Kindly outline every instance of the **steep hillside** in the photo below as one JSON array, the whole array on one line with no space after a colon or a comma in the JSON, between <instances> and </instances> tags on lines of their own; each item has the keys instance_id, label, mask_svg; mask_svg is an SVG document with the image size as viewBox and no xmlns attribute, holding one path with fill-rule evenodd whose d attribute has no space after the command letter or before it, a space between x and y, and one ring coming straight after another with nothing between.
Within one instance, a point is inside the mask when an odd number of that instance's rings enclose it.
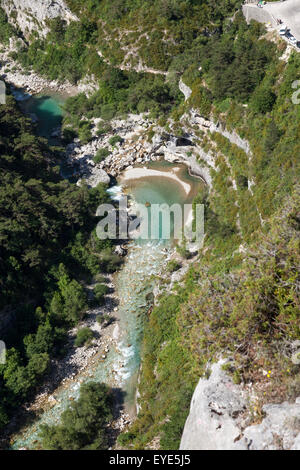
<instances>
[{"instance_id":1,"label":"steep hillside","mask_svg":"<svg viewBox=\"0 0 300 470\"><path fill-rule=\"evenodd\" d=\"M37 33L38 35L45 36L48 31L47 22L53 18L62 17L67 21L73 21L77 19L75 15L70 11L63 0L58 0L54 2L50 0L41 0L37 1L23 0L2 0L1 5L7 16L10 23L15 26L27 37L33 32Z\"/></svg>"}]
</instances>

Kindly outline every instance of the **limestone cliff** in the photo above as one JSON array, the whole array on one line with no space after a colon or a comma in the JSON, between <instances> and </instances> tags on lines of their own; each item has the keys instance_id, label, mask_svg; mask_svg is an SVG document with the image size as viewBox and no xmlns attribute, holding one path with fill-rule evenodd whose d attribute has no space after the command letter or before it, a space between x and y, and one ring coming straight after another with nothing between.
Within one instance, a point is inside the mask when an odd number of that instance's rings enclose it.
<instances>
[{"instance_id":1,"label":"limestone cliff","mask_svg":"<svg viewBox=\"0 0 300 470\"><path fill-rule=\"evenodd\" d=\"M63 0L1 0L1 6L7 14L9 20L13 25L18 26L25 36L28 36L31 32L36 31L41 36L46 36L48 29L46 24L46 20L55 18L60 16L68 22L72 20L77 20L77 18L66 5Z\"/></svg>"},{"instance_id":2,"label":"limestone cliff","mask_svg":"<svg viewBox=\"0 0 300 470\"><path fill-rule=\"evenodd\" d=\"M297 398L295 404L286 402L279 404L265 405L262 410L265 417L259 424L249 425L245 420L245 410L251 401L251 394L242 389L241 385L235 385L222 367L223 361L213 365L209 379L201 378L195 390L191 404L190 413L187 419L181 441L180 450L300 450L300 398Z\"/></svg>"}]
</instances>

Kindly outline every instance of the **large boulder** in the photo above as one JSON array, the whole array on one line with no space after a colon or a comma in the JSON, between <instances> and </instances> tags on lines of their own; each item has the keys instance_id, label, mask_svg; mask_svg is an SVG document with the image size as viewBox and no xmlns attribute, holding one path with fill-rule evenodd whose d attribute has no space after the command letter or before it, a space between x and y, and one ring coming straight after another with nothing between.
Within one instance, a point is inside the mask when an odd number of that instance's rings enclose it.
<instances>
[{"instance_id":1,"label":"large boulder","mask_svg":"<svg viewBox=\"0 0 300 470\"><path fill-rule=\"evenodd\" d=\"M209 379L201 378L195 390L191 404L190 413L187 419L184 429L180 447L181 450L219 450L226 449L243 448L237 440L240 434L240 430L236 420L242 412L246 409L246 401L238 385L234 385L226 372L222 369L223 361L220 361L212 366Z\"/></svg>"},{"instance_id":2,"label":"large boulder","mask_svg":"<svg viewBox=\"0 0 300 470\"><path fill-rule=\"evenodd\" d=\"M110 179L109 175L103 170L98 168L92 173L92 175L86 178L84 178L84 181L91 187L97 187L100 183L104 184L108 184L110 183ZM83 180L82 179L77 182L78 187L79 186L81 185Z\"/></svg>"},{"instance_id":3,"label":"large boulder","mask_svg":"<svg viewBox=\"0 0 300 470\"><path fill-rule=\"evenodd\" d=\"M261 423L245 427L246 423L244 416L249 400L241 385L235 385L226 371L222 367L225 362L221 360L212 366L211 373L208 379L201 378L196 388L191 402L190 413L185 424L180 446L180 450L300 450L300 397L293 403L284 402L280 404L271 404L263 406L264 418Z\"/></svg>"},{"instance_id":4,"label":"large boulder","mask_svg":"<svg viewBox=\"0 0 300 470\"><path fill-rule=\"evenodd\" d=\"M243 434L250 450L300 450L300 396L295 403L290 403L286 402L279 404L272 404L263 406L263 411L266 416L260 424L247 427Z\"/></svg>"}]
</instances>

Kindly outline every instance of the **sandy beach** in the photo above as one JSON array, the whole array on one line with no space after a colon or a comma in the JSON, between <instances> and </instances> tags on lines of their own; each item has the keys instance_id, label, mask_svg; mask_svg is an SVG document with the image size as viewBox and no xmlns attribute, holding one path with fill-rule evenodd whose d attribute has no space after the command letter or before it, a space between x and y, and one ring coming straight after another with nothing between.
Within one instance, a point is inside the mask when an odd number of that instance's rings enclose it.
<instances>
[{"instance_id":1,"label":"sandy beach","mask_svg":"<svg viewBox=\"0 0 300 470\"><path fill-rule=\"evenodd\" d=\"M124 184L131 180L150 177L162 177L174 180L179 184L184 191L187 197L190 193L192 188L190 184L186 182L181 180L177 173L183 170L179 167L172 168L172 170L167 171L163 171L145 168L134 168L125 170L120 179L121 184Z\"/></svg>"}]
</instances>

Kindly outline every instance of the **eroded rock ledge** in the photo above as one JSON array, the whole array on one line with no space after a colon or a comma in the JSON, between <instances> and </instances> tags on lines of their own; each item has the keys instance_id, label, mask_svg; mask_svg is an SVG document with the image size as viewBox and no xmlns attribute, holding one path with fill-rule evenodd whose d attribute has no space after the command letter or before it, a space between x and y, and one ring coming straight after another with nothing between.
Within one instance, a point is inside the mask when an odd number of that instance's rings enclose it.
<instances>
[{"instance_id":1,"label":"eroded rock ledge","mask_svg":"<svg viewBox=\"0 0 300 470\"><path fill-rule=\"evenodd\" d=\"M78 174L90 181L90 177L97 180L97 173L103 174L103 170L114 178L120 175L125 169L129 169L136 165L142 165L148 162L164 160L173 163L182 163L188 167L191 175L201 178L209 185L211 185L210 168L213 164L211 157L194 143L195 136L187 133L182 137L166 133L164 129L157 126L144 115L135 115L131 114L124 120L115 120L111 122L112 131L103 136L97 137L96 133L93 140L85 145L81 145L78 139L67 147L67 159L69 164L77 169ZM108 148L112 153L100 163L95 164L94 158L99 148ZM121 138L121 142L112 147L109 142L111 138L116 135ZM149 132L153 133L153 137L149 138ZM95 127L99 123L95 121ZM199 157L203 161L199 163Z\"/></svg>"},{"instance_id":2,"label":"eroded rock ledge","mask_svg":"<svg viewBox=\"0 0 300 470\"><path fill-rule=\"evenodd\" d=\"M241 385L235 385L230 377L222 367L226 361L222 360L212 366L209 378L201 378L195 390L191 404L190 413L186 422L181 441L180 450L187 450L300 450L300 397L293 403L270 404L263 407L265 416L261 423L254 425L248 425L246 411L252 398L250 392L243 389Z\"/></svg>"}]
</instances>

